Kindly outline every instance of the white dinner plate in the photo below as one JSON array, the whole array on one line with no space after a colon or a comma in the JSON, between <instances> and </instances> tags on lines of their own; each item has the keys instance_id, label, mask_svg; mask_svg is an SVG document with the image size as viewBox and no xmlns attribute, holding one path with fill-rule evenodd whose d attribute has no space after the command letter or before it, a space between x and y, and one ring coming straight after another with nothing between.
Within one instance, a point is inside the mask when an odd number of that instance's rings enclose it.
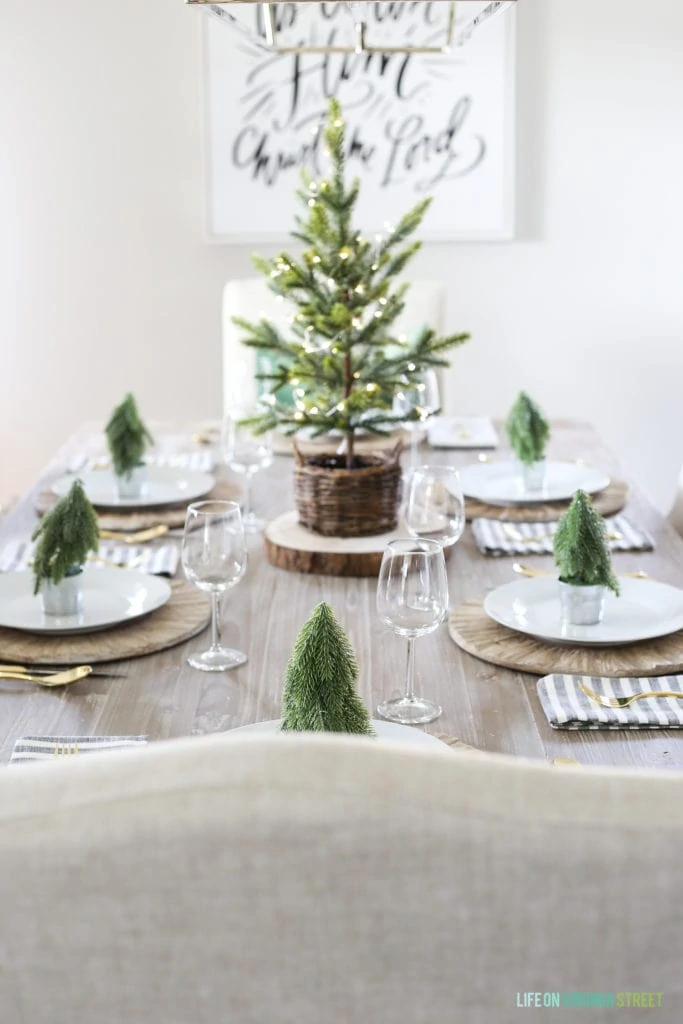
<instances>
[{"instance_id":1,"label":"white dinner plate","mask_svg":"<svg viewBox=\"0 0 683 1024\"><path fill-rule=\"evenodd\" d=\"M104 508L139 508L188 503L206 495L215 487L215 478L209 474L176 468L149 466L141 494L136 497L119 497L114 472L109 469L88 471L80 474L87 497L93 505ZM52 491L60 497L65 495L73 485L74 476L59 479L52 485Z\"/></svg>"},{"instance_id":2,"label":"white dinner plate","mask_svg":"<svg viewBox=\"0 0 683 1024\"><path fill-rule=\"evenodd\" d=\"M35 633L60 635L92 632L137 619L163 606L172 595L169 582L158 577L122 568L87 566L82 573L82 612L71 616L53 616L43 614L41 597L33 594L34 578L32 572L24 571L0 574L0 627L29 631Z\"/></svg>"},{"instance_id":3,"label":"white dinner plate","mask_svg":"<svg viewBox=\"0 0 683 1024\"><path fill-rule=\"evenodd\" d=\"M604 618L600 624L589 626L564 626L561 617L558 579L550 577L515 581L500 587L488 594L484 603L485 612L497 622L511 629L546 641L584 645L620 645L669 635L683 628L683 590L649 579L620 579L621 594L618 598L609 591L606 597Z\"/></svg>"},{"instance_id":4,"label":"white dinner plate","mask_svg":"<svg viewBox=\"0 0 683 1024\"><path fill-rule=\"evenodd\" d=\"M444 750L444 744L435 737L412 727L373 719L372 726L376 733L378 739L401 743L409 746ZM269 735L280 734L281 720L273 720L244 726L231 730L230 735L247 733Z\"/></svg>"},{"instance_id":5,"label":"white dinner plate","mask_svg":"<svg viewBox=\"0 0 683 1024\"><path fill-rule=\"evenodd\" d=\"M571 463L547 462L545 486L542 491L526 491L522 485L516 462L510 461L498 463L482 463L470 465L459 471L461 485L465 496L495 505L511 505L570 500L579 488L591 495L603 490L610 484L610 478L600 471L590 467Z\"/></svg>"}]
</instances>

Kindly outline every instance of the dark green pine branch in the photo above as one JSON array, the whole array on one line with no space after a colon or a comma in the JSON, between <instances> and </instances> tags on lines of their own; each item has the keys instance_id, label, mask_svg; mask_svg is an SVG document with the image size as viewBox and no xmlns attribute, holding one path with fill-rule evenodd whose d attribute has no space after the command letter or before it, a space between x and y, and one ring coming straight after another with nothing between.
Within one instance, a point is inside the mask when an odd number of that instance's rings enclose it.
<instances>
[{"instance_id":1,"label":"dark green pine branch","mask_svg":"<svg viewBox=\"0 0 683 1024\"><path fill-rule=\"evenodd\" d=\"M70 570L81 568L86 561L89 552L99 550L99 528L96 514L84 491L81 480L76 480L68 492L43 518L31 537L38 542L33 560L34 594L38 592L43 583L47 580L57 585Z\"/></svg>"},{"instance_id":2,"label":"dark green pine branch","mask_svg":"<svg viewBox=\"0 0 683 1024\"><path fill-rule=\"evenodd\" d=\"M115 472L118 476L128 475L139 465L148 446L153 443L153 439L142 420L132 393L127 393L122 402L115 408L105 429L106 436Z\"/></svg>"},{"instance_id":3,"label":"dark green pine branch","mask_svg":"<svg viewBox=\"0 0 683 1024\"><path fill-rule=\"evenodd\" d=\"M610 551L607 540L604 520L593 506L588 495L580 489L559 523L554 538L554 553L561 580L566 583L578 586L604 586L619 594L619 583L613 571Z\"/></svg>"}]
</instances>

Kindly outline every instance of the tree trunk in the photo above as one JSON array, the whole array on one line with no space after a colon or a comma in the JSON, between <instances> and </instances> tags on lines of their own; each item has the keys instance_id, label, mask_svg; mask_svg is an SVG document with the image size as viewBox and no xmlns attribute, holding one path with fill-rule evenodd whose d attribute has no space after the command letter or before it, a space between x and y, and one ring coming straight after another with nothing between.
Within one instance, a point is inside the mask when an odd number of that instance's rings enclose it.
<instances>
[{"instance_id":1,"label":"tree trunk","mask_svg":"<svg viewBox=\"0 0 683 1024\"><path fill-rule=\"evenodd\" d=\"M344 357L344 401L348 400L352 390L353 384L353 372L350 352ZM355 466L354 442L355 438L353 430L346 435L346 466L347 470L353 470Z\"/></svg>"}]
</instances>

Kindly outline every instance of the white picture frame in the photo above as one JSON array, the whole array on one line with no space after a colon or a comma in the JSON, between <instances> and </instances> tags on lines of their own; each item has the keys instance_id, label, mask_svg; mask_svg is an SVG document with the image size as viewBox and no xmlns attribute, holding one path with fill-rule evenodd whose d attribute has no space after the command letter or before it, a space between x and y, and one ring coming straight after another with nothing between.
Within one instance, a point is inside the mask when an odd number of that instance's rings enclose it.
<instances>
[{"instance_id":1,"label":"white picture frame","mask_svg":"<svg viewBox=\"0 0 683 1024\"><path fill-rule=\"evenodd\" d=\"M230 152L234 151L238 130L260 132L272 114L263 114L263 107L249 119L239 113L245 93L245 65L253 72L257 60L246 59L244 37L217 19L204 16L202 30L203 44L204 198L205 240L218 244L251 245L286 244L298 205L294 193L299 181L299 169L282 171L273 185L267 186L248 181L244 169L231 165ZM461 94L471 96L470 114L479 102L480 119L472 128L472 136L482 135L486 149L486 180L475 178L485 160L473 171L444 183L442 178L430 191L436 199L419 232L424 242L511 241L515 236L515 79L516 13L514 8L479 29L462 50L454 51L454 56L472 76ZM349 160L349 172L357 174L362 181L357 220L368 234L381 232L424 194L413 189L380 184L375 174ZM439 101L441 134L461 97L452 103L449 78L442 76L429 82L430 112ZM396 100L405 124L406 118L425 118L424 106ZM304 145L302 133L311 131L310 125L289 134L282 152L293 152L291 141ZM269 67L285 67L291 56L276 57L270 55L258 64L270 61ZM350 133L354 127L354 113L345 113ZM268 86L272 94L281 94L275 83ZM317 105L320 112L325 106L321 96ZM448 60L434 55L429 61Z\"/></svg>"}]
</instances>

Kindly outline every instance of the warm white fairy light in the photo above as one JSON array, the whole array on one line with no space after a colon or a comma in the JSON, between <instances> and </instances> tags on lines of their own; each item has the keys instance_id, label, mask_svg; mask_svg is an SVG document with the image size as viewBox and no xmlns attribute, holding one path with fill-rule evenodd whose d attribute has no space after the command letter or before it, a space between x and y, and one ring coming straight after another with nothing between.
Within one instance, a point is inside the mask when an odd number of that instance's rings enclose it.
<instances>
[{"instance_id":1,"label":"warm white fairy light","mask_svg":"<svg viewBox=\"0 0 683 1024\"><path fill-rule=\"evenodd\" d=\"M304 397L306 391L302 388L296 388L294 392L295 396L295 397L300 398ZM294 383L293 381L292 384Z\"/></svg>"},{"instance_id":2,"label":"warm white fairy light","mask_svg":"<svg viewBox=\"0 0 683 1024\"><path fill-rule=\"evenodd\" d=\"M296 387L300 384L300 380L297 378L292 378L290 382L290 383L292 387Z\"/></svg>"},{"instance_id":3,"label":"warm white fairy light","mask_svg":"<svg viewBox=\"0 0 683 1024\"><path fill-rule=\"evenodd\" d=\"M383 316L381 315L383 315L381 310L379 310L374 313L374 318L379 319Z\"/></svg>"},{"instance_id":4,"label":"warm white fairy light","mask_svg":"<svg viewBox=\"0 0 683 1024\"><path fill-rule=\"evenodd\" d=\"M372 271L376 271L379 269L379 265L376 263L375 263L371 265L371 269Z\"/></svg>"},{"instance_id":5,"label":"warm white fairy light","mask_svg":"<svg viewBox=\"0 0 683 1024\"><path fill-rule=\"evenodd\" d=\"M333 278L328 278L327 283L330 288L332 288L336 287L336 282Z\"/></svg>"},{"instance_id":6,"label":"warm white fairy light","mask_svg":"<svg viewBox=\"0 0 683 1024\"><path fill-rule=\"evenodd\" d=\"M344 250L341 250L339 254L339 258L342 260L347 260L349 257L349 252Z\"/></svg>"},{"instance_id":7,"label":"warm white fairy light","mask_svg":"<svg viewBox=\"0 0 683 1024\"><path fill-rule=\"evenodd\" d=\"M302 322L305 320L305 316L303 314L299 313L296 317L297 322Z\"/></svg>"},{"instance_id":8,"label":"warm white fairy light","mask_svg":"<svg viewBox=\"0 0 683 1024\"><path fill-rule=\"evenodd\" d=\"M317 255L312 256L312 262L315 264L319 264L321 261L321 257Z\"/></svg>"},{"instance_id":9,"label":"warm white fairy light","mask_svg":"<svg viewBox=\"0 0 683 1024\"><path fill-rule=\"evenodd\" d=\"M383 306L387 304L388 300L384 297L382 297L378 299L379 303L379 304Z\"/></svg>"},{"instance_id":10,"label":"warm white fairy light","mask_svg":"<svg viewBox=\"0 0 683 1024\"><path fill-rule=\"evenodd\" d=\"M398 340L401 344L405 344L408 340L406 335L405 334L401 334L398 336Z\"/></svg>"},{"instance_id":11,"label":"warm white fairy light","mask_svg":"<svg viewBox=\"0 0 683 1024\"><path fill-rule=\"evenodd\" d=\"M370 393L372 393L378 390L379 386L375 383L370 382L366 386L366 391Z\"/></svg>"},{"instance_id":12,"label":"warm white fairy light","mask_svg":"<svg viewBox=\"0 0 683 1024\"><path fill-rule=\"evenodd\" d=\"M365 288L364 286L361 282L360 284L356 286L354 290L356 294L363 295L365 292Z\"/></svg>"},{"instance_id":13,"label":"warm white fairy light","mask_svg":"<svg viewBox=\"0 0 683 1024\"><path fill-rule=\"evenodd\" d=\"M391 224L389 222L385 222L384 227L386 231L390 234L396 233L395 232L395 227Z\"/></svg>"},{"instance_id":14,"label":"warm white fairy light","mask_svg":"<svg viewBox=\"0 0 683 1024\"><path fill-rule=\"evenodd\" d=\"M361 374L357 371L353 374L353 378L356 379L360 379Z\"/></svg>"},{"instance_id":15,"label":"warm white fairy light","mask_svg":"<svg viewBox=\"0 0 683 1024\"><path fill-rule=\"evenodd\" d=\"M309 409L309 413L313 415L317 415L319 412L319 410L317 406L313 406Z\"/></svg>"},{"instance_id":16,"label":"warm white fairy light","mask_svg":"<svg viewBox=\"0 0 683 1024\"><path fill-rule=\"evenodd\" d=\"M409 372L414 372L416 368L415 364L411 362L411 363L408 364L408 368Z\"/></svg>"},{"instance_id":17,"label":"warm white fairy light","mask_svg":"<svg viewBox=\"0 0 683 1024\"><path fill-rule=\"evenodd\" d=\"M334 127L340 128L344 126L344 122L342 118L337 118L333 123Z\"/></svg>"},{"instance_id":18,"label":"warm white fairy light","mask_svg":"<svg viewBox=\"0 0 683 1024\"><path fill-rule=\"evenodd\" d=\"M346 410L346 404L344 401L340 401L335 408L337 412L345 412Z\"/></svg>"},{"instance_id":19,"label":"warm white fairy light","mask_svg":"<svg viewBox=\"0 0 683 1024\"><path fill-rule=\"evenodd\" d=\"M353 317L351 323L353 328L358 329L362 328L363 324L362 320L357 317Z\"/></svg>"}]
</instances>

